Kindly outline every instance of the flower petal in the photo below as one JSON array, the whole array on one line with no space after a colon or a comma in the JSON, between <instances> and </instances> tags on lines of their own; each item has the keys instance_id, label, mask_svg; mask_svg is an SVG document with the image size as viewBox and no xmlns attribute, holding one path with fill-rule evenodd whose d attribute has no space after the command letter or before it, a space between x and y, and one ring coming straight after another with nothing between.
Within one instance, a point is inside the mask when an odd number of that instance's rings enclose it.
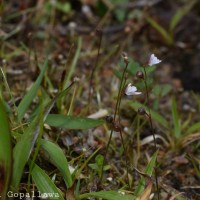
<instances>
[{"instance_id":1,"label":"flower petal","mask_svg":"<svg viewBox=\"0 0 200 200\"><path fill-rule=\"evenodd\" d=\"M135 86L131 86L131 83L129 83L125 90L125 94L128 96L133 95L137 95L141 94L141 92L137 92L136 93L137 89Z\"/></svg>"},{"instance_id":2,"label":"flower petal","mask_svg":"<svg viewBox=\"0 0 200 200\"><path fill-rule=\"evenodd\" d=\"M149 63L148 62L149 66L155 65L160 63L161 62L163 61L161 60L160 60L153 54L150 56Z\"/></svg>"},{"instance_id":3,"label":"flower petal","mask_svg":"<svg viewBox=\"0 0 200 200\"><path fill-rule=\"evenodd\" d=\"M142 92L136 92L133 94L138 95L142 94Z\"/></svg>"}]
</instances>

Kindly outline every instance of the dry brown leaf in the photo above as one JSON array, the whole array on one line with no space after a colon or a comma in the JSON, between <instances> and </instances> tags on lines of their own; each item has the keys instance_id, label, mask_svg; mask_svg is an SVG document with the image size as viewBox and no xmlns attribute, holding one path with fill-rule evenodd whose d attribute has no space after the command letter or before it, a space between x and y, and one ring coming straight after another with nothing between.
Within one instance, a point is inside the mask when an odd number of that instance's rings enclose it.
<instances>
[{"instance_id":1,"label":"dry brown leaf","mask_svg":"<svg viewBox=\"0 0 200 200\"><path fill-rule=\"evenodd\" d=\"M176 194L169 198L171 199L168 200L174 200L180 195L185 194L183 192L179 192L181 193Z\"/></svg>"},{"instance_id":2,"label":"dry brown leaf","mask_svg":"<svg viewBox=\"0 0 200 200\"><path fill-rule=\"evenodd\" d=\"M136 169L138 173L145 177L149 179L149 182L147 186L144 191L140 194L140 196L135 199L137 200L148 200L150 197L152 189L153 184L152 181L151 177L146 174L145 174L141 172Z\"/></svg>"},{"instance_id":3,"label":"dry brown leaf","mask_svg":"<svg viewBox=\"0 0 200 200\"><path fill-rule=\"evenodd\" d=\"M196 132L198 133L191 134L187 136L186 136L182 139L180 143L181 143L183 147L184 147L190 144L191 143L195 142L195 141L200 139L200 132Z\"/></svg>"},{"instance_id":4,"label":"dry brown leaf","mask_svg":"<svg viewBox=\"0 0 200 200\"><path fill-rule=\"evenodd\" d=\"M151 194L152 188L152 184L153 186L152 181L153 180L150 180L146 188L140 196L135 199L138 200L148 200Z\"/></svg>"}]
</instances>

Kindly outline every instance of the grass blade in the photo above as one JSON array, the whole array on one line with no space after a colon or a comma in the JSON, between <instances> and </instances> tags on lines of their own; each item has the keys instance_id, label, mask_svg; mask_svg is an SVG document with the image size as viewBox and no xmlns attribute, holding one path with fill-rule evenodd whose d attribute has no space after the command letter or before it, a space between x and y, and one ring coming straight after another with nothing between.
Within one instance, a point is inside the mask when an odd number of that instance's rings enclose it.
<instances>
[{"instance_id":1,"label":"grass blade","mask_svg":"<svg viewBox=\"0 0 200 200\"><path fill-rule=\"evenodd\" d=\"M119 193L121 192L113 191L101 191L97 192L88 193L80 195L79 194L78 200L94 197L95 198L100 198L108 200L133 200L136 198L132 195L126 195Z\"/></svg>"},{"instance_id":2,"label":"grass blade","mask_svg":"<svg viewBox=\"0 0 200 200\"><path fill-rule=\"evenodd\" d=\"M173 39L167 31L152 18L148 16L147 18L147 22L157 31L158 31L165 40L168 45L172 45L173 43Z\"/></svg>"},{"instance_id":3,"label":"grass blade","mask_svg":"<svg viewBox=\"0 0 200 200\"><path fill-rule=\"evenodd\" d=\"M40 192L41 197L43 193L43 198L46 197L45 199L53 200L57 199L60 200L64 200L63 196L61 192L52 181L48 175L38 166L35 164L33 167L31 174L34 182L35 182L37 188ZM49 196L46 196L47 195Z\"/></svg>"},{"instance_id":4,"label":"grass blade","mask_svg":"<svg viewBox=\"0 0 200 200\"><path fill-rule=\"evenodd\" d=\"M40 74L34 84L33 84L31 88L21 101L17 109L18 117L20 121L21 121L24 116L25 113L31 103L35 97L42 81L43 77L48 65L48 60L46 59L44 63L41 67L42 68Z\"/></svg>"},{"instance_id":5,"label":"grass blade","mask_svg":"<svg viewBox=\"0 0 200 200\"><path fill-rule=\"evenodd\" d=\"M196 2L197 4L197 0L191 0L189 1L183 6L177 10L175 14L172 18L170 22L170 32L173 32L174 29L182 19L192 8L195 4Z\"/></svg>"},{"instance_id":6,"label":"grass blade","mask_svg":"<svg viewBox=\"0 0 200 200\"><path fill-rule=\"evenodd\" d=\"M174 136L177 138L179 138L181 134L181 128L180 121L177 109L177 104L175 99L173 96L172 101L172 115L174 127Z\"/></svg>"},{"instance_id":7,"label":"grass blade","mask_svg":"<svg viewBox=\"0 0 200 200\"><path fill-rule=\"evenodd\" d=\"M78 117L74 116L70 116L58 114L49 114L45 122L46 123L51 126L62 128L73 129L87 129L102 125L106 121L102 120L98 120L89 118Z\"/></svg>"},{"instance_id":8,"label":"grass blade","mask_svg":"<svg viewBox=\"0 0 200 200\"><path fill-rule=\"evenodd\" d=\"M63 88L66 88L69 83L70 80L73 74L79 58L80 56L81 49L82 45L82 38L80 37L79 36L78 40L76 52L72 61L70 69L67 76L66 77L63 84Z\"/></svg>"},{"instance_id":9,"label":"grass blade","mask_svg":"<svg viewBox=\"0 0 200 200\"><path fill-rule=\"evenodd\" d=\"M12 163L11 165L12 158L11 141L11 137L8 119L7 116L6 111L3 100L1 98L0 101L0 119L1 123L0 136L0 175L1 178L0 181L0 195L2 200L6 200L7 199L7 195L6 195L10 180L11 175Z\"/></svg>"},{"instance_id":10,"label":"grass blade","mask_svg":"<svg viewBox=\"0 0 200 200\"><path fill-rule=\"evenodd\" d=\"M29 158L30 155L33 149L35 143L37 139L38 135L40 131L40 119L37 115L25 131L20 140L16 145L13 152L14 158L13 176L12 179L12 186L17 189L23 172L24 167ZM47 116L51 110L57 99L65 95L67 91L71 88L72 84L69 87L62 92L57 95L46 107L43 117L43 122L46 120Z\"/></svg>"},{"instance_id":11,"label":"grass blade","mask_svg":"<svg viewBox=\"0 0 200 200\"><path fill-rule=\"evenodd\" d=\"M187 129L186 134L194 133L195 131L199 131L200 129L200 122L196 122L196 123L192 125Z\"/></svg>"},{"instance_id":12,"label":"grass blade","mask_svg":"<svg viewBox=\"0 0 200 200\"><path fill-rule=\"evenodd\" d=\"M153 173L156 162L156 158L157 158L158 151L156 151L152 157L145 170L145 174L151 177L152 173ZM145 179L146 178L142 177L139 182L138 186L136 187L135 194L137 196L141 194L145 189Z\"/></svg>"},{"instance_id":13,"label":"grass blade","mask_svg":"<svg viewBox=\"0 0 200 200\"><path fill-rule=\"evenodd\" d=\"M91 158L93 158L94 154L95 156L96 154L100 149L99 147L94 153L93 151L93 154L89 156L89 158L87 158L87 159L76 172L74 176L73 182L74 181L76 180L74 179L77 179L81 173L83 169L87 166L88 162L92 159Z\"/></svg>"},{"instance_id":14,"label":"grass blade","mask_svg":"<svg viewBox=\"0 0 200 200\"><path fill-rule=\"evenodd\" d=\"M66 158L61 148L55 144L49 141L43 140L41 140L41 146L47 153L48 154L51 161L59 170L60 171L67 186L69 189L72 185L72 178L69 169L68 163Z\"/></svg>"}]
</instances>

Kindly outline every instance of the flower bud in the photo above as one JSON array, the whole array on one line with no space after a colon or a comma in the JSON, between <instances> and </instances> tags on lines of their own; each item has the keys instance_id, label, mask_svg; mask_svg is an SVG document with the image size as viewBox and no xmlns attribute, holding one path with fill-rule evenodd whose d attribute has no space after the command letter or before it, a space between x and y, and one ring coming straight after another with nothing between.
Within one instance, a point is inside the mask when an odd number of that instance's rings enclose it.
<instances>
[{"instance_id":1,"label":"flower bud","mask_svg":"<svg viewBox=\"0 0 200 200\"><path fill-rule=\"evenodd\" d=\"M102 29L101 28L97 28L96 31L96 35L100 36L101 37L103 33Z\"/></svg>"},{"instance_id":2,"label":"flower bud","mask_svg":"<svg viewBox=\"0 0 200 200\"><path fill-rule=\"evenodd\" d=\"M107 123L113 123L114 120L112 116L106 116L105 119Z\"/></svg>"},{"instance_id":3,"label":"flower bud","mask_svg":"<svg viewBox=\"0 0 200 200\"><path fill-rule=\"evenodd\" d=\"M142 107L141 106L138 110L138 114L141 115L145 115L146 113L145 109Z\"/></svg>"},{"instance_id":4,"label":"flower bud","mask_svg":"<svg viewBox=\"0 0 200 200\"><path fill-rule=\"evenodd\" d=\"M125 63L128 64L128 56L126 52L123 52L122 55L123 58Z\"/></svg>"},{"instance_id":5,"label":"flower bud","mask_svg":"<svg viewBox=\"0 0 200 200\"><path fill-rule=\"evenodd\" d=\"M136 74L137 77L141 79L144 79L144 75L142 71L137 71Z\"/></svg>"}]
</instances>

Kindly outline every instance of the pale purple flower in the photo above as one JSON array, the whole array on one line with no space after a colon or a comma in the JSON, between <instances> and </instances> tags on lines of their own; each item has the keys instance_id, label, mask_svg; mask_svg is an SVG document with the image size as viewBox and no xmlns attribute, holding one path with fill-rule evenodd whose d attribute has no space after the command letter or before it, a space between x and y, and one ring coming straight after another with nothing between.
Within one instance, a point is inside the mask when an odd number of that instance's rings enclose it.
<instances>
[{"instance_id":1,"label":"pale purple flower","mask_svg":"<svg viewBox=\"0 0 200 200\"><path fill-rule=\"evenodd\" d=\"M137 88L135 86L131 86L131 83L129 83L125 90L125 94L128 96L133 95L137 95L141 94L141 92L137 92Z\"/></svg>"},{"instance_id":2,"label":"pale purple flower","mask_svg":"<svg viewBox=\"0 0 200 200\"><path fill-rule=\"evenodd\" d=\"M153 54L151 54L148 65L150 66L158 64L163 61L161 60L160 60Z\"/></svg>"}]
</instances>

